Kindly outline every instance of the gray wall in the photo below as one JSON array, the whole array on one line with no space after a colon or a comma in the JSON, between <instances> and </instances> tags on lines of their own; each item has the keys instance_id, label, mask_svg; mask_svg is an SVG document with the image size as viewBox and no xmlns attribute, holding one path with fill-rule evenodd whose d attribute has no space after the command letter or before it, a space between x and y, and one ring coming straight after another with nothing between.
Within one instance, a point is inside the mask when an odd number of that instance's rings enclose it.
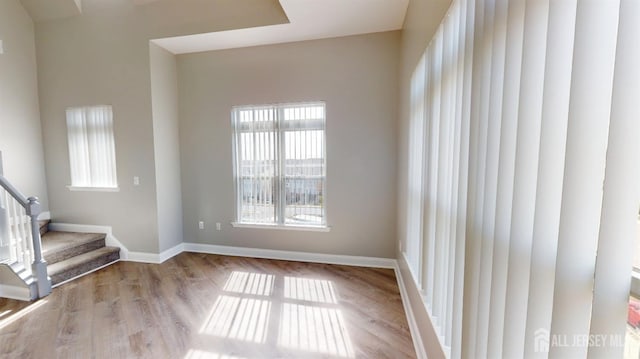
<instances>
[{"instance_id":1,"label":"gray wall","mask_svg":"<svg viewBox=\"0 0 640 359\"><path fill-rule=\"evenodd\" d=\"M398 103L399 107L398 136L398 189L397 193L398 225L397 238L401 240L406 237L406 227L407 219L406 214L407 192L409 107L410 81L411 75L422 54L433 36L450 5L451 0L411 0L407 12L401 38L401 54L399 82L398 90L400 95ZM441 349L419 293L405 262L403 257L398 251L397 258L406 286L410 303L417 322L421 337L426 346L428 358L444 358L444 354Z\"/></svg>"},{"instance_id":2,"label":"gray wall","mask_svg":"<svg viewBox=\"0 0 640 359\"><path fill-rule=\"evenodd\" d=\"M178 56L180 119L180 130L185 242L363 256L394 257L396 229L396 101L399 31L358 36L240 49L218 51ZM230 109L235 105L305 101L326 100L327 118L327 217L331 231L327 233L278 230L261 230L231 227L230 222L234 220L234 201ZM197 230L198 219L206 222L205 230ZM222 231L215 231L215 222L222 222Z\"/></svg>"},{"instance_id":3,"label":"gray wall","mask_svg":"<svg viewBox=\"0 0 640 359\"><path fill-rule=\"evenodd\" d=\"M183 230L182 217L181 176L180 166L177 80L177 69L175 55L150 42L150 60L154 147L158 226L159 250L164 251L182 242Z\"/></svg>"},{"instance_id":4,"label":"gray wall","mask_svg":"<svg viewBox=\"0 0 640 359\"><path fill-rule=\"evenodd\" d=\"M0 148L3 158L4 175L26 196L38 196L42 202L44 211L48 210L48 199L45 172L39 109L36 66L36 56L34 38L34 27L32 21L18 0L1 0L0 5L0 38L4 45L4 54L0 54Z\"/></svg>"},{"instance_id":5,"label":"gray wall","mask_svg":"<svg viewBox=\"0 0 640 359\"><path fill-rule=\"evenodd\" d=\"M158 238L151 96L148 40L143 38L136 27L126 22L126 17L118 22L111 16L83 15L79 17L36 24L40 99L43 129L46 134L44 141L52 217L56 222L113 226L114 235L131 251L158 252ZM115 143L119 192L70 191L65 187L70 184L70 176L65 111L66 107L105 104L113 106ZM132 176L140 176L140 186L133 187Z\"/></svg>"},{"instance_id":6,"label":"gray wall","mask_svg":"<svg viewBox=\"0 0 640 359\"><path fill-rule=\"evenodd\" d=\"M179 1L161 1L138 7L132 0L82 0L83 14L79 16L36 23L36 34L40 103L43 129L46 134L44 143L51 211L55 221L83 224L112 226L114 235L131 251L158 253L160 249L154 144L149 39L226 29L264 25L286 21L277 0L245 0L242 7L226 0L196 1L194 7L184 7ZM70 182L65 113L67 106L109 104L113 106L118 179L120 191L115 193L93 192L71 192L66 187ZM140 177L140 186L133 186L133 176Z\"/></svg>"}]
</instances>

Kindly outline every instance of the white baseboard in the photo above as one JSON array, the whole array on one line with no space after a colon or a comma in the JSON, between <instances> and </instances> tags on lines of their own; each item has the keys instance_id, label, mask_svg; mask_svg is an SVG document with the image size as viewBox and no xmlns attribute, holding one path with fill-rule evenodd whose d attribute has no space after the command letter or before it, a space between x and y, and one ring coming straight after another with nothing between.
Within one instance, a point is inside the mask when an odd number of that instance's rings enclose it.
<instances>
[{"instance_id":1,"label":"white baseboard","mask_svg":"<svg viewBox=\"0 0 640 359\"><path fill-rule=\"evenodd\" d=\"M28 287L15 286L0 284L0 298L6 298L24 301L31 301L30 290Z\"/></svg>"},{"instance_id":2,"label":"white baseboard","mask_svg":"<svg viewBox=\"0 0 640 359\"><path fill-rule=\"evenodd\" d=\"M385 258L326 254L303 252L237 247L194 243L184 243L184 252L192 252L213 254L248 257L270 259L332 264L393 269L396 265L395 259Z\"/></svg>"},{"instance_id":3,"label":"white baseboard","mask_svg":"<svg viewBox=\"0 0 640 359\"><path fill-rule=\"evenodd\" d=\"M401 271L397 262L395 268L394 268L398 284L400 290L401 298L411 333L412 339L416 353L418 359L427 359L426 349L422 340L412 308L408 298L408 294Z\"/></svg>"},{"instance_id":4,"label":"white baseboard","mask_svg":"<svg viewBox=\"0 0 640 359\"><path fill-rule=\"evenodd\" d=\"M177 245L162 252L158 255L159 257L159 263L161 263L183 252L184 252L184 243L181 243Z\"/></svg>"},{"instance_id":5,"label":"white baseboard","mask_svg":"<svg viewBox=\"0 0 640 359\"><path fill-rule=\"evenodd\" d=\"M154 253L129 251L112 233L112 227L108 226L85 225L62 223L50 223L49 228L53 231L57 231L93 233L106 233L106 246L121 247L120 258L124 261L159 264L183 252L193 252L237 256L319 263L395 269L397 260L388 258L340 255L264 249L193 243L181 243L158 254Z\"/></svg>"},{"instance_id":6,"label":"white baseboard","mask_svg":"<svg viewBox=\"0 0 640 359\"><path fill-rule=\"evenodd\" d=\"M102 233L106 234L105 243L107 246L118 247L120 248L120 260L127 260L130 252L112 233L112 227L108 226L86 225L63 223L50 223L48 228L52 231L58 231L82 233Z\"/></svg>"},{"instance_id":7,"label":"white baseboard","mask_svg":"<svg viewBox=\"0 0 640 359\"><path fill-rule=\"evenodd\" d=\"M140 252L129 252L126 261L155 264L160 264L169 259L183 252L184 250L184 244L181 243L177 245L162 252L158 254L154 253Z\"/></svg>"},{"instance_id":8,"label":"white baseboard","mask_svg":"<svg viewBox=\"0 0 640 359\"><path fill-rule=\"evenodd\" d=\"M159 258L159 254L150 253L142 252L137 252L129 251L128 254L126 261L133 262L142 263L157 264L161 263Z\"/></svg>"}]
</instances>

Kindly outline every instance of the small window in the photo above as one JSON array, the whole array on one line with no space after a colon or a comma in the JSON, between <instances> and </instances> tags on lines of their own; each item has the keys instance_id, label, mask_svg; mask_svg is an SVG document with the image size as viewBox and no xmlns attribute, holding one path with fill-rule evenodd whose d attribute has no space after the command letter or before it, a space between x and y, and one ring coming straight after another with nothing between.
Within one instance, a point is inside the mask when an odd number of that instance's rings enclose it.
<instances>
[{"instance_id":1,"label":"small window","mask_svg":"<svg viewBox=\"0 0 640 359\"><path fill-rule=\"evenodd\" d=\"M297 227L326 227L326 212L325 203L326 193L325 106L323 102L312 103L233 107L232 122L234 133L234 170L237 210L236 222L240 224L258 224Z\"/></svg>"},{"instance_id":2,"label":"small window","mask_svg":"<svg viewBox=\"0 0 640 359\"><path fill-rule=\"evenodd\" d=\"M96 189L113 190L117 189L116 162L113 129L113 115L111 106L70 107L66 110L71 178L71 189Z\"/></svg>"}]
</instances>

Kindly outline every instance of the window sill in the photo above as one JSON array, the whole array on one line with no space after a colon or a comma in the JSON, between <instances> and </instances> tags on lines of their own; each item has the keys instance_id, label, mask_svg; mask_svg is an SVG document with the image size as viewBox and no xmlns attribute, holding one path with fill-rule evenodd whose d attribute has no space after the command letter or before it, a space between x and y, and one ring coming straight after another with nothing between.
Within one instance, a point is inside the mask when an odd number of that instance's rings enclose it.
<instances>
[{"instance_id":1,"label":"window sill","mask_svg":"<svg viewBox=\"0 0 640 359\"><path fill-rule=\"evenodd\" d=\"M287 230L307 231L320 232L329 232L331 229L331 227L323 226L310 226L290 225L286 225L256 224L248 223L232 222L231 225L236 228L243 228L264 229Z\"/></svg>"},{"instance_id":2,"label":"window sill","mask_svg":"<svg viewBox=\"0 0 640 359\"><path fill-rule=\"evenodd\" d=\"M103 192L118 192L120 191L119 187L84 187L72 186L70 185L66 187L71 191L82 191Z\"/></svg>"}]
</instances>

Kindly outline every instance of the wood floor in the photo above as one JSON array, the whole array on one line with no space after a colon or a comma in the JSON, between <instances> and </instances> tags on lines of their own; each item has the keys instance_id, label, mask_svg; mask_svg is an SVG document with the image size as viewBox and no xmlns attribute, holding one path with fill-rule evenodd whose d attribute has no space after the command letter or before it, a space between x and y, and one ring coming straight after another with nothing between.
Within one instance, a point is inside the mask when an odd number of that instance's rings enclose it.
<instances>
[{"instance_id":1,"label":"wood floor","mask_svg":"<svg viewBox=\"0 0 640 359\"><path fill-rule=\"evenodd\" d=\"M416 358L393 270L245 258L189 253L183 253L160 265L121 262L56 288L51 295L32 304L0 298L0 358L202 358L225 359L280 358Z\"/></svg>"}]
</instances>

